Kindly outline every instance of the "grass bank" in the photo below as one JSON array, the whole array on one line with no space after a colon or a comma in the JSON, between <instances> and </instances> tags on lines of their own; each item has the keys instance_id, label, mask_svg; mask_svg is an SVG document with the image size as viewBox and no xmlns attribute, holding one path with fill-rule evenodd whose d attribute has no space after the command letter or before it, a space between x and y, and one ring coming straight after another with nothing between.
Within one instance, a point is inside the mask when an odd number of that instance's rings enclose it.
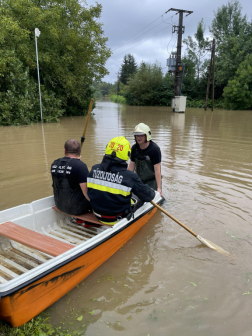
<instances>
[{"instance_id":1,"label":"grass bank","mask_svg":"<svg viewBox=\"0 0 252 336\"><path fill-rule=\"evenodd\" d=\"M111 95L110 97L110 101L117 103L124 104L126 104L126 100L123 96L117 95Z\"/></svg>"},{"instance_id":2,"label":"grass bank","mask_svg":"<svg viewBox=\"0 0 252 336\"><path fill-rule=\"evenodd\" d=\"M204 108L205 106L205 100L201 99L192 99L188 98L186 102L186 107ZM220 109L224 108L223 100L219 99L214 101L214 107L216 108L220 108ZM212 100L210 99L208 99L207 107L210 108L211 108L212 104Z\"/></svg>"},{"instance_id":3,"label":"grass bank","mask_svg":"<svg viewBox=\"0 0 252 336\"><path fill-rule=\"evenodd\" d=\"M4 321L0 321L0 336L49 336L47 335L54 336L72 336L83 335L83 332L79 331L74 331L62 330L61 327L56 328L51 325L48 320L51 318L43 316L39 315L38 315L30 321L19 327L15 328L12 327Z\"/></svg>"}]
</instances>

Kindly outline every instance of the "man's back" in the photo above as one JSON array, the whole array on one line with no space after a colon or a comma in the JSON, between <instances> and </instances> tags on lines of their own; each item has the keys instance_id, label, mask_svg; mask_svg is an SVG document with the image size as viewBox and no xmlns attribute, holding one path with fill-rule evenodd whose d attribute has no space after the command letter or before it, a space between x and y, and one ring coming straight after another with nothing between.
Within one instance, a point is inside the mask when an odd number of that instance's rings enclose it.
<instances>
[{"instance_id":1,"label":"man's back","mask_svg":"<svg viewBox=\"0 0 252 336\"><path fill-rule=\"evenodd\" d=\"M74 145L76 145L78 151L76 152L68 153L65 148L65 157L58 159L54 161L51 167L51 173L52 175L55 203L58 209L69 214L78 215L86 212L90 209L90 205L88 201L84 195L85 190L87 181L88 170L86 165L80 160L80 146L79 142L73 139L69 139L65 145L68 151L75 149Z\"/></svg>"},{"instance_id":2,"label":"man's back","mask_svg":"<svg viewBox=\"0 0 252 336\"><path fill-rule=\"evenodd\" d=\"M131 210L131 196L133 192L135 194L144 201L149 201L153 199L155 194L153 190L146 185L144 185L137 175L133 172L127 170L127 162L118 162L115 160L104 157L102 163L93 166L88 176L87 183L88 181L88 194L92 207L94 211L103 214L112 214L129 213Z\"/></svg>"}]
</instances>

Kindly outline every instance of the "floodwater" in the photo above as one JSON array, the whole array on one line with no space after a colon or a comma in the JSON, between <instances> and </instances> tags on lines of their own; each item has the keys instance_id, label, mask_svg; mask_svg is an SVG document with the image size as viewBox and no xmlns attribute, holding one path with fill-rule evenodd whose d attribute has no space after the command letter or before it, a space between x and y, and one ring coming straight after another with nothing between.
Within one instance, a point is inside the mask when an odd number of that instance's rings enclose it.
<instances>
[{"instance_id":1,"label":"floodwater","mask_svg":"<svg viewBox=\"0 0 252 336\"><path fill-rule=\"evenodd\" d=\"M248 336L252 334L252 139L252 111L233 111L217 110L213 112L187 108L185 114L177 114L165 107L128 107L106 101L98 102L88 126L82 158L89 168L94 164L101 161L106 144L113 136L124 135L133 143L132 129L137 123L144 122L151 127L153 140L162 148L162 158L163 194L166 200L162 207L195 232L230 252L233 256L227 257L203 245L194 237L165 215L159 212L127 243L112 257L69 293L45 311L54 326L61 327L60 331L69 330L69 334L110 336L119 335L163 335L182 336L211 335ZM52 160L63 156L63 143L70 138L80 139L84 127L85 117L64 118L57 124L38 124L25 127L10 127L0 128L0 151L1 157L0 180L0 210L48 196L52 194L51 179L49 170Z\"/></svg>"}]
</instances>

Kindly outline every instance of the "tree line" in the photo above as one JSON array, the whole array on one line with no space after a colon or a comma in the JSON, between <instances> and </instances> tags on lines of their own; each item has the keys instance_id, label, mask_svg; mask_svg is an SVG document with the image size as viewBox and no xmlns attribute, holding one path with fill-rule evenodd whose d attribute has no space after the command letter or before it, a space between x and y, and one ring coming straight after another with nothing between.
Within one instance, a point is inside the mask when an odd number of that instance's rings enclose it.
<instances>
[{"instance_id":1,"label":"tree line","mask_svg":"<svg viewBox=\"0 0 252 336\"><path fill-rule=\"evenodd\" d=\"M99 4L89 7L79 0L70 0L66 1L58 0L51 1L45 0L2 0L0 8L0 125L20 125L40 121L40 112L34 29L38 27L42 34L37 38L43 111L43 121L57 121L60 116L83 115L88 109L89 102L94 93L93 82L101 80L108 72L104 64L111 54L106 45L107 39L103 34L102 26L99 20L102 8Z\"/></svg>"},{"instance_id":2,"label":"tree line","mask_svg":"<svg viewBox=\"0 0 252 336\"><path fill-rule=\"evenodd\" d=\"M216 106L231 109L241 110L252 109L252 22L241 12L242 8L238 0L233 0L220 7L214 12L214 16L209 29L208 37L206 37L206 27L202 18L199 22L195 34L183 40L183 46L187 48L182 61L186 66L182 86L182 95L187 96L187 106L203 107L206 95L206 91L209 69L212 40L215 39L216 46L215 63L215 90ZM165 106L170 105L174 92L174 78L170 73L163 74L161 65L157 63L153 64L142 63L138 66L133 56L129 54L124 57L120 70L120 95L124 97L124 101L128 104L133 105L160 105ZM110 94L117 95L117 82L111 88L107 82L107 87ZM101 84L105 90L106 83ZM99 93L99 84L96 89ZM114 99L118 99L115 95Z\"/></svg>"},{"instance_id":3,"label":"tree line","mask_svg":"<svg viewBox=\"0 0 252 336\"><path fill-rule=\"evenodd\" d=\"M137 63L131 54L125 55L120 70L120 83L112 84L100 81L108 72L104 64L111 55L110 49L106 46L107 40L103 32L102 25L99 20L102 8L100 4L89 6L81 0L53 0L2 0L0 8L0 125L21 125L40 121L39 97L34 29L39 27L41 34L38 38L38 47L43 113L43 121L57 121L60 116L82 115L87 111L91 97L99 98L105 95L120 94L120 100L132 105L170 105L174 90L173 76L168 73L163 74L160 64ZM215 81L215 95L218 106L233 109L249 109L252 105L252 21L241 13L241 5L237 0L233 0L218 8L214 15L209 31L210 37L206 37L206 29L203 18L198 24L194 36L184 39L183 44L186 49L183 61L186 65L181 94L188 96L187 106L203 106L205 97L210 55L208 51L212 38L216 39Z\"/></svg>"}]
</instances>

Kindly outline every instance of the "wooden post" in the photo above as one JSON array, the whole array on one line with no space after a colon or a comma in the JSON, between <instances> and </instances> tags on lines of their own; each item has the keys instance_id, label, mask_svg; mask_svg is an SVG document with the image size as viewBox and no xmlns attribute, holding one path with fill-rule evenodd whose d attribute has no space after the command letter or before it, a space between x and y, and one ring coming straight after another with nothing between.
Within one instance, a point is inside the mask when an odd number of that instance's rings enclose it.
<instances>
[{"instance_id":1,"label":"wooden post","mask_svg":"<svg viewBox=\"0 0 252 336\"><path fill-rule=\"evenodd\" d=\"M211 57L210 64L209 73L207 87L206 97L205 106L204 110L206 111L207 110L207 106L209 91L210 84L211 72L212 67L213 51L213 44L212 47Z\"/></svg>"},{"instance_id":2,"label":"wooden post","mask_svg":"<svg viewBox=\"0 0 252 336\"><path fill-rule=\"evenodd\" d=\"M214 87L215 71L215 39L213 39L213 62L212 60L213 64L213 69L212 84L212 110L211 108L212 112L214 108Z\"/></svg>"},{"instance_id":3,"label":"wooden post","mask_svg":"<svg viewBox=\"0 0 252 336\"><path fill-rule=\"evenodd\" d=\"M88 113L87 115L85 124L82 137L81 138L81 149L83 146L83 144L85 140L85 136L87 128L87 127L91 113L94 100L93 97L90 102Z\"/></svg>"}]
</instances>

